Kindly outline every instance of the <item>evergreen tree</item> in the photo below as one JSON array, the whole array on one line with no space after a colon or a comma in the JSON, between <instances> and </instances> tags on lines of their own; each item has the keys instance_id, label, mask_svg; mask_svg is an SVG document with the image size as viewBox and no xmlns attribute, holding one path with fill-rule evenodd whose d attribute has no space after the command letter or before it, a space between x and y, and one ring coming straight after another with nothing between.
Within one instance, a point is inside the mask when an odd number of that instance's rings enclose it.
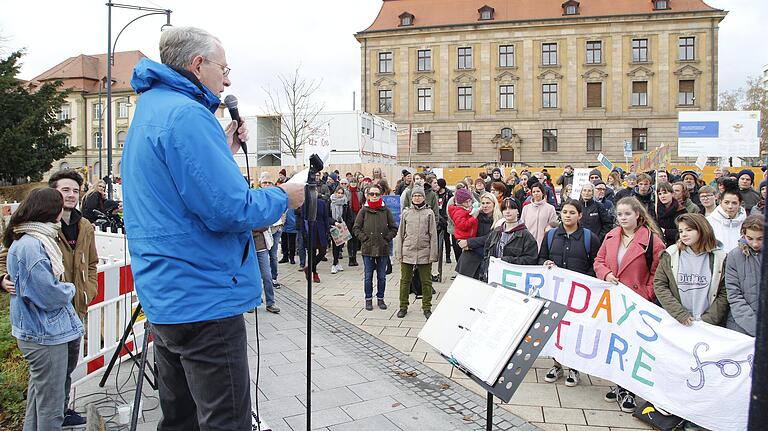
<instances>
[{"instance_id":1,"label":"evergreen tree","mask_svg":"<svg viewBox=\"0 0 768 431\"><path fill-rule=\"evenodd\" d=\"M17 78L20 66L18 62L24 53L17 51L0 60L0 126L0 179L16 183L18 179L28 177L34 181L39 181L44 173L51 169L53 162L73 153L77 149L64 143L65 134L60 130L71 121L58 119L58 113L65 102L69 91L61 91L62 81L48 82L30 91L25 82Z\"/></svg>"}]
</instances>

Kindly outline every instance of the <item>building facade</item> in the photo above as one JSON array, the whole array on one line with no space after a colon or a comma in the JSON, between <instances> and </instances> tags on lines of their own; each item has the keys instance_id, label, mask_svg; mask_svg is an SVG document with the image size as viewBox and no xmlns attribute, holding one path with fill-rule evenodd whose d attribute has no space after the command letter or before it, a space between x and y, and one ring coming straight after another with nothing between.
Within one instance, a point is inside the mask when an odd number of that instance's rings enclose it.
<instances>
[{"instance_id":1,"label":"building facade","mask_svg":"<svg viewBox=\"0 0 768 431\"><path fill-rule=\"evenodd\" d=\"M565 164L594 165L599 152L616 161L624 161L624 141L631 142L634 153L651 150L663 144L677 147L677 112L684 110L715 110L717 102L717 27L727 12L709 7L701 0L615 0L611 1L511 0L384 0L378 17L369 28L355 35L361 45L362 107L397 124L403 132L398 137L398 160L433 166L474 166L491 163Z\"/></svg>"}]
</instances>

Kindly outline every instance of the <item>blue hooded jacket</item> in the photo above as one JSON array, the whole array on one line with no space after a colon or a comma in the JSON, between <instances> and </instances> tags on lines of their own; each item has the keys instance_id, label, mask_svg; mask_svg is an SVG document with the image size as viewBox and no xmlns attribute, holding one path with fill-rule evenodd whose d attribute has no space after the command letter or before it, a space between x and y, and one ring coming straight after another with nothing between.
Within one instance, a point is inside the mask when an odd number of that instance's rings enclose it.
<instances>
[{"instance_id":1,"label":"blue hooded jacket","mask_svg":"<svg viewBox=\"0 0 768 431\"><path fill-rule=\"evenodd\" d=\"M169 67L145 58L134 67L131 85L140 96L134 118L127 136L122 161L125 223L136 289L149 321L156 324L173 324L197 322L236 316L261 304L261 282L251 230L273 224L287 208L287 194L278 187L254 190L248 187L230 151L222 128L213 114L220 104L220 99L202 85L199 86Z\"/></svg>"}]
</instances>

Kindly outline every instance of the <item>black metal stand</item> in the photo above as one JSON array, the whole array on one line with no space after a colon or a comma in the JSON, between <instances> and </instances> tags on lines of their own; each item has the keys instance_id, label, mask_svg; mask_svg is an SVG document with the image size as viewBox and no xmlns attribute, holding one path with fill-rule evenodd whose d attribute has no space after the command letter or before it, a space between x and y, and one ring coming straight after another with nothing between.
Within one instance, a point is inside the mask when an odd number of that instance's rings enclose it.
<instances>
[{"instance_id":1,"label":"black metal stand","mask_svg":"<svg viewBox=\"0 0 768 431\"><path fill-rule=\"evenodd\" d=\"M505 402L509 402L543 348L554 333L567 310L567 306L550 301L536 298L530 298L531 300L544 301L543 307L511 357L500 375L496 380L494 385L490 385L460 367L458 369L465 373L472 380L487 391L486 430L492 430L493 408L493 397L495 396Z\"/></svg>"},{"instance_id":2,"label":"black metal stand","mask_svg":"<svg viewBox=\"0 0 768 431\"><path fill-rule=\"evenodd\" d=\"M157 377L156 370L152 368L148 369L155 381L150 379L141 363L140 359L133 354L132 349L129 349L126 344L128 338L133 331L133 327L142 309L140 302L133 313L129 322L124 331L120 341L99 383L99 387L104 387L113 368L123 349L125 349L130 358L140 367L140 373L147 381L154 390L158 390L157 383ZM147 343L149 336L149 329L145 324L144 348L140 353L143 358L146 351Z\"/></svg>"},{"instance_id":3,"label":"black metal stand","mask_svg":"<svg viewBox=\"0 0 768 431\"><path fill-rule=\"evenodd\" d=\"M303 208L304 218L307 222L308 226L307 233L307 244L306 248L307 256L305 272L307 279L307 336L306 347L307 351L306 366L307 368L306 373L307 377L306 384L306 427L307 431L311 431L311 387L312 335L312 274L314 267L314 262L313 233L315 228L317 215L317 198L318 192L315 177L323 168L323 161L314 153L310 158L310 166L308 174L307 183L305 187L305 199Z\"/></svg>"},{"instance_id":4,"label":"black metal stand","mask_svg":"<svg viewBox=\"0 0 768 431\"><path fill-rule=\"evenodd\" d=\"M130 431L136 431L139 413L141 409L141 401L144 379L139 379L134 395L134 402L130 426ZM144 333L143 345L141 353L141 358L139 366L139 373L146 376L145 370L148 352L148 344L150 336L150 333L147 326ZM153 389L157 390L157 387L153 386Z\"/></svg>"}]
</instances>

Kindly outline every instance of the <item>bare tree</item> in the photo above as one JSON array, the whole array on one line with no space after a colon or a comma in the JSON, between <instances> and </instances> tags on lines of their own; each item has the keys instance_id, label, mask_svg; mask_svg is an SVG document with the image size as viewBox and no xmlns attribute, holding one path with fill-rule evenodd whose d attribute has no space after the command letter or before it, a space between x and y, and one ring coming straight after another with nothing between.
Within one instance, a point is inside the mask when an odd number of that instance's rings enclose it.
<instances>
[{"instance_id":1,"label":"bare tree","mask_svg":"<svg viewBox=\"0 0 768 431\"><path fill-rule=\"evenodd\" d=\"M268 105L267 110L275 116L275 121L280 123L275 126L279 129L281 146L285 147L295 160L309 139L313 130L319 126L318 116L324 108L324 104L316 104L311 98L320 87L321 81L304 79L300 74L300 68L298 68L290 75L277 75L281 86L275 91L265 90L268 97Z\"/></svg>"},{"instance_id":2,"label":"bare tree","mask_svg":"<svg viewBox=\"0 0 768 431\"><path fill-rule=\"evenodd\" d=\"M750 111L760 111L761 125L768 121L768 88L764 85L759 77L748 77L746 83L745 87L729 91L721 92L719 96L719 110ZM763 126L760 141L761 158L746 158L743 159L753 165L761 163L761 159L768 153L768 127Z\"/></svg>"}]
</instances>

